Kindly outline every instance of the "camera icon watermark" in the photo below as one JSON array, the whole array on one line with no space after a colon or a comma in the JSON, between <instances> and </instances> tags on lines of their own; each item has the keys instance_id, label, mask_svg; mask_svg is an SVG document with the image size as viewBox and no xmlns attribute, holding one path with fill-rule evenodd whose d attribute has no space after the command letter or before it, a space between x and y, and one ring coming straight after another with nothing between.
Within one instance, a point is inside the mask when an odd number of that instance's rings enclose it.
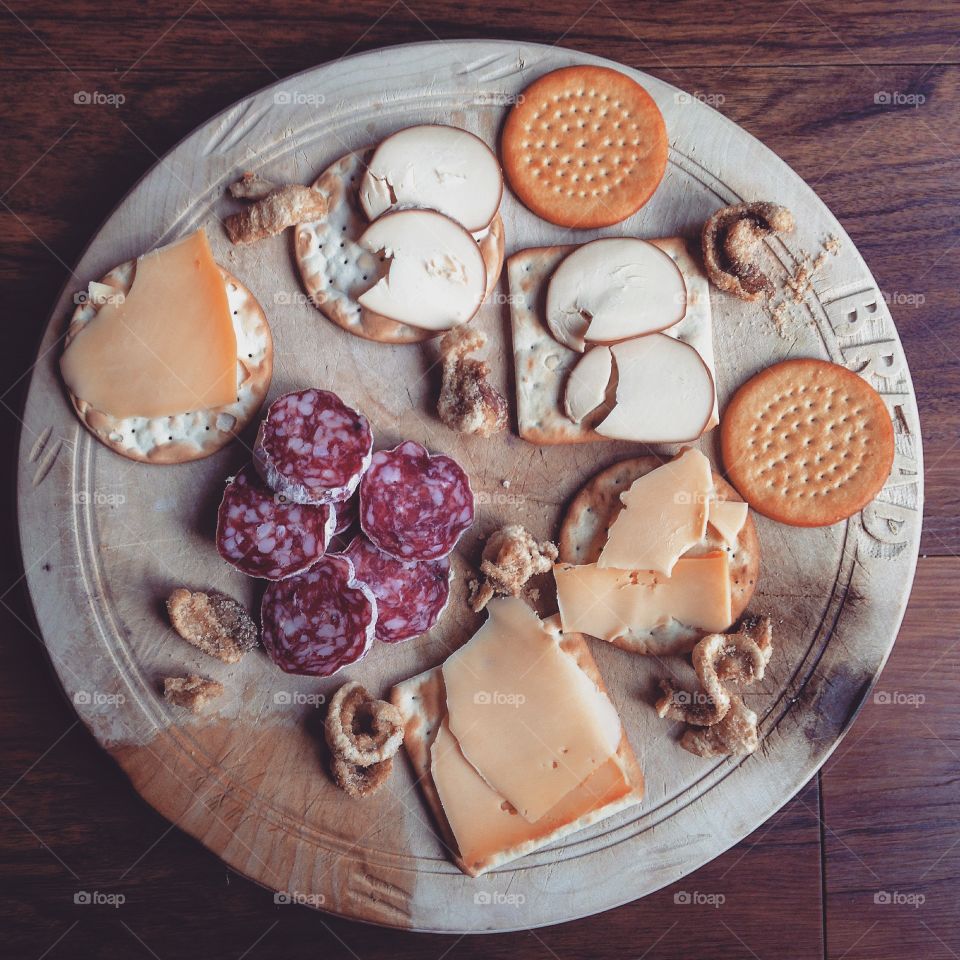
<instances>
[{"instance_id":1,"label":"camera icon watermark","mask_svg":"<svg viewBox=\"0 0 960 960\"><path fill-rule=\"evenodd\" d=\"M76 91L73 95L73 100L74 104L79 105L111 106L117 108L126 102L126 98L124 94L106 93L95 90L93 91Z\"/></svg>"},{"instance_id":2,"label":"camera icon watermark","mask_svg":"<svg viewBox=\"0 0 960 960\"><path fill-rule=\"evenodd\" d=\"M323 105L326 101L325 95L321 93L282 89L274 92L273 99L275 104L280 105L301 105L314 107Z\"/></svg>"},{"instance_id":3,"label":"camera icon watermark","mask_svg":"<svg viewBox=\"0 0 960 960\"><path fill-rule=\"evenodd\" d=\"M674 904L681 906L708 906L718 910L726 901L725 895L721 893L709 893L698 891L678 891L674 893L673 900Z\"/></svg>"}]
</instances>

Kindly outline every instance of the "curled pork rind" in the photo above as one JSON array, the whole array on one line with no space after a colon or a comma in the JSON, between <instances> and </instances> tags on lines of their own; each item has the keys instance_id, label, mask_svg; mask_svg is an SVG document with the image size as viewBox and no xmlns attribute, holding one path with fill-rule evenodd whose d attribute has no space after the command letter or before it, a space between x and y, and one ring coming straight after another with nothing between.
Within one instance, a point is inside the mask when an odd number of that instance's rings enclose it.
<instances>
[{"instance_id":1,"label":"curled pork rind","mask_svg":"<svg viewBox=\"0 0 960 960\"><path fill-rule=\"evenodd\" d=\"M372 698L360 683L352 681L343 685L331 699L325 723L325 739L334 757L361 768L369 767L394 757L403 741L404 729L400 711L390 703Z\"/></svg>"},{"instance_id":2,"label":"curled pork rind","mask_svg":"<svg viewBox=\"0 0 960 960\"><path fill-rule=\"evenodd\" d=\"M349 796L355 799L362 799L373 794L385 784L392 771L393 759L391 757L367 766L360 766L349 762L338 756L331 758L331 772L336 783Z\"/></svg>"},{"instance_id":3,"label":"curled pork rind","mask_svg":"<svg viewBox=\"0 0 960 960\"><path fill-rule=\"evenodd\" d=\"M678 689L667 679L661 680L662 695L655 705L659 717L682 721L689 726L679 741L682 747L699 756L710 757L747 754L754 751L758 746L757 715L744 704L740 696L727 690L724 684L730 682L745 686L762 679L772 653L772 624L768 617L746 620L738 634L710 634L699 642L692 652L692 663L700 684L700 690L690 691Z\"/></svg>"},{"instance_id":4,"label":"curled pork rind","mask_svg":"<svg viewBox=\"0 0 960 960\"><path fill-rule=\"evenodd\" d=\"M324 217L328 208L326 196L310 187L299 184L288 184L274 189L237 214L231 215L224 220L224 226L231 242L236 245L245 245L277 235L287 228L303 222L315 221Z\"/></svg>"},{"instance_id":5,"label":"curled pork rind","mask_svg":"<svg viewBox=\"0 0 960 960\"><path fill-rule=\"evenodd\" d=\"M538 575L550 571L558 556L557 546L549 541L538 542L522 525L512 524L503 527L490 535L482 554L480 570L482 579L471 582L470 607L479 614L495 596L520 596L529 580Z\"/></svg>"},{"instance_id":6,"label":"curled pork rind","mask_svg":"<svg viewBox=\"0 0 960 960\"><path fill-rule=\"evenodd\" d=\"M769 295L773 289L773 284L764 272L757 258L762 240L772 234L791 233L795 228L794 216L786 207L767 202L737 204L719 209L706 220L702 233L702 251L709 279L720 289L746 301L753 301Z\"/></svg>"}]
</instances>

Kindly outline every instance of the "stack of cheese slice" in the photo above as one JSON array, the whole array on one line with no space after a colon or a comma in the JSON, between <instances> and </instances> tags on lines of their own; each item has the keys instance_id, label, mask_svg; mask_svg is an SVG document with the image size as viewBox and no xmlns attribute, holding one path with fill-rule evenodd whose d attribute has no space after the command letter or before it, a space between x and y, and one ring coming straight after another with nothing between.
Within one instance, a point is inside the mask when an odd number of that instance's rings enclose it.
<instances>
[{"instance_id":1,"label":"stack of cheese slice","mask_svg":"<svg viewBox=\"0 0 960 960\"><path fill-rule=\"evenodd\" d=\"M554 568L561 622L565 632L580 632L616 643L632 632L653 630L673 620L706 633L725 631L732 623L729 554L722 549L685 556L704 542L708 521L728 544L734 544L747 519L747 503L717 500L710 463L701 452L691 449L661 467L638 478L621 497L623 507L610 528L605 545L596 564L557 564Z\"/></svg>"},{"instance_id":2,"label":"stack of cheese slice","mask_svg":"<svg viewBox=\"0 0 960 960\"><path fill-rule=\"evenodd\" d=\"M543 622L522 600L504 597L488 604L489 618L472 639L437 668L394 687L392 698L405 717L405 745L444 834L456 847L455 858L465 873L475 876L639 801L642 794L642 777L613 706L582 638L564 639L555 622Z\"/></svg>"}]
</instances>

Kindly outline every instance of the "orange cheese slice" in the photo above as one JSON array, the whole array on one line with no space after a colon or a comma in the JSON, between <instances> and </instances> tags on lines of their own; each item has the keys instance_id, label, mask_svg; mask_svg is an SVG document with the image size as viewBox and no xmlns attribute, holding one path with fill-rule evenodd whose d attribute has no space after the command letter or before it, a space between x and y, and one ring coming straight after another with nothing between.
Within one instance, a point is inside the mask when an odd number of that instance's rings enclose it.
<instances>
[{"instance_id":1,"label":"orange cheese slice","mask_svg":"<svg viewBox=\"0 0 960 960\"><path fill-rule=\"evenodd\" d=\"M714 500L709 503L708 522L720 535L728 546L733 547L746 521L748 513L748 503L739 501L720 501Z\"/></svg>"},{"instance_id":2,"label":"orange cheese slice","mask_svg":"<svg viewBox=\"0 0 960 960\"><path fill-rule=\"evenodd\" d=\"M633 789L616 758L612 757L599 766L590 777L570 791L553 807L533 823L520 816L508 801L491 787L464 756L457 741L444 720L431 747L431 775L462 859L468 867L486 864L491 857L511 851L509 859L518 854L518 848L535 842L624 797Z\"/></svg>"},{"instance_id":3,"label":"orange cheese slice","mask_svg":"<svg viewBox=\"0 0 960 960\"><path fill-rule=\"evenodd\" d=\"M560 631L543 623L529 606L518 598L502 598L489 603L487 621L468 643L452 654L442 666L446 695L449 727L464 756L496 793L502 795L528 822L536 822L616 753L622 733L619 717L611 702L560 646Z\"/></svg>"},{"instance_id":4,"label":"orange cheese slice","mask_svg":"<svg viewBox=\"0 0 960 960\"><path fill-rule=\"evenodd\" d=\"M620 496L624 506L612 525L597 564L601 568L653 571L669 576L679 558L702 539L706 532L708 504L714 488L711 466L708 459L696 449L689 449L675 459L640 477Z\"/></svg>"},{"instance_id":5,"label":"orange cheese slice","mask_svg":"<svg viewBox=\"0 0 960 960\"><path fill-rule=\"evenodd\" d=\"M554 566L560 616L564 632L579 632L612 642L630 632L651 630L672 620L709 632L720 632L732 625L731 594L728 555L725 551L715 551L700 557L679 559L669 577L649 571L604 569L595 564L581 565L559 564Z\"/></svg>"},{"instance_id":6,"label":"orange cheese slice","mask_svg":"<svg viewBox=\"0 0 960 960\"><path fill-rule=\"evenodd\" d=\"M138 258L131 288L123 298L110 298L75 336L61 358L61 373L71 393L101 412L117 417L163 417L231 404L237 400L237 345L223 277L203 231Z\"/></svg>"}]
</instances>

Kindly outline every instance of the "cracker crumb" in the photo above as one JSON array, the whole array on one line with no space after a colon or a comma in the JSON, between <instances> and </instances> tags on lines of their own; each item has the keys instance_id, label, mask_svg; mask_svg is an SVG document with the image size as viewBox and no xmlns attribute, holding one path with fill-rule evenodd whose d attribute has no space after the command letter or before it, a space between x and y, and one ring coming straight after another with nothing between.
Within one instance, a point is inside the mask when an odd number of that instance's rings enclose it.
<instances>
[{"instance_id":1,"label":"cracker crumb","mask_svg":"<svg viewBox=\"0 0 960 960\"><path fill-rule=\"evenodd\" d=\"M483 579L470 581L470 605L474 612L481 612L494 596L520 596L529 580L539 574L549 572L558 556L557 546L549 541L538 542L522 525L513 524L505 526L491 535L483 551L480 570Z\"/></svg>"},{"instance_id":2,"label":"cracker crumb","mask_svg":"<svg viewBox=\"0 0 960 960\"><path fill-rule=\"evenodd\" d=\"M442 384L438 404L438 413L441 420L452 429L462 433L486 437L506 429L508 408L506 399L489 381L490 368L486 362L467 356L485 347L487 340L486 335L479 330L465 324L448 331L439 343L442 368Z\"/></svg>"},{"instance_id":3,"label":"cracker crumb","mask_svg":"<svg viewBox=\"0 0 960 960\"><path fill-rule=\"evenodd\" d=\"M780 298L770 301L768 312L776 333L787 341L796 335L796 328L807 322L793 307L805 305L807 296L813 291L813 283L816 276L831 256L835 256L840 251L840 240L832 235L822 242L820 249L814 257L805 250L800 249L794 271L786 277L779 289Z\"/></svg>"},{"instance_id":4,"label":"cracker crumb","mask_svg":"<svg viewBox=\"0 0 960 960\"><path fill-rule=\"evenodd\" d=\"M200 713L210 701L220 697L225 690L222 683L193 674L185 677L164 677L163 682L165 699L173 705L186 709L193 713Z\"/></svg>"},{"instance_id":5,"label":"cracker crumb","mask_svg":"<svg viewBox=\"0 0 960 960\"><path fill-rule=\"evenodd\" d=\"M509 479L503 479L501 482L502 487L506 489L510 488L511 483Z\"/></svg>"},{"instance_id":6,"label":"cracker crumb","mask_svg":"<svg viewBox=\"0 0 960 960\"><path fill-rule=\"evenodd\" d=\"M246 652L256 646L258 639L256 625L240 603L219 593L192 592L182 587L172 592L167 601L167 608L172 626L181 637L208 655L227 663L237 663Z\"/></svg>"}]
</instances>

